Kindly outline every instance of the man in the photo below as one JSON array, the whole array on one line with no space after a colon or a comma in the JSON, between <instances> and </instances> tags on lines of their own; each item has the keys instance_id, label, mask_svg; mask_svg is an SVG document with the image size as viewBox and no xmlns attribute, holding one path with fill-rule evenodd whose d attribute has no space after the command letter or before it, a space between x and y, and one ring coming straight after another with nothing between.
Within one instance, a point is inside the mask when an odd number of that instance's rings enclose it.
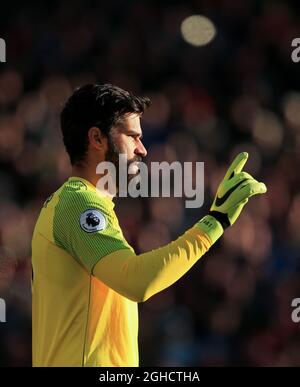
<instances>
[{"instance_id":1,"label":"man","mask_svg":"<svg viewBox=\"0 0 300 387\"><path fill-rule=\"evenodd\" d=\"M247 153L241 153L233 162L219 188L210 213L176 240L161 248L137 255L124 238L114 211L114 205L110 192L95 189L100 176L96 172L97 165L104 161L110 161L118 168L118 154L125 154L129 164L140 161L147 153L141 141L142 136L140 118L149 103L149 99L138 97L113 85L87 85L74 92L67 102L61 114L61 125L64 143L73 167L72 176L45 202L34 231L32 245L33 285L33 366L138 366L138 316L137 303L145 301L150 297L171 285L186 273L222 234L224 229L234 223L248 199L253 195L266 192L265 185L256 181L248 174L241 171L248 157Z\"/></svg>"}]
</instances>

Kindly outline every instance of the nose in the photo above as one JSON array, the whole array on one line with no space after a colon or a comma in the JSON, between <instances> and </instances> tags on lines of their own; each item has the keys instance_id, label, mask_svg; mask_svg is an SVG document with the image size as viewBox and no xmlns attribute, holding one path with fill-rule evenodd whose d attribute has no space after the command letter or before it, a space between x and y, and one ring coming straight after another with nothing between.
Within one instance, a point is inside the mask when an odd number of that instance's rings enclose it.
<instances>
[{"instance_id":1,"label":"nose","mask_svg":"<svg viewBox=\"0 0 300 387\"><path fill-rule=\"evenodd\" d=\"M146 157L147 153L147 151L142 142L139 139L138 144L134 152L137 155L141 157Z\"/></svg>"}]
</instances>

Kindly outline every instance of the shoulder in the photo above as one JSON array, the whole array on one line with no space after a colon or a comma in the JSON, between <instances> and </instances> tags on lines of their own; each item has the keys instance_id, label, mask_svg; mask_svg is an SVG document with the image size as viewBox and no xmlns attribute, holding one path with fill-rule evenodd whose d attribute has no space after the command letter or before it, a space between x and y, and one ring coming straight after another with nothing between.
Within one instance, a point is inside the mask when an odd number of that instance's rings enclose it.
<instances>
[{"instance_id":1,"label":"shoulder","mask_svg":"<svg viewBox=\"0 0 300 387\"><path fill-rule=\"evenodd\" d=\"M73 210L76 212L84 210L94 209L99 209L107 213L113 212L114 205L112 201L105 197L100 195L96 189L92 189L83 182L79 180L73 180L65 182L64 186L59 195L59 201L57 207L61 209L66 209Z\"/></svg>"},{"instance_id":2,"label":"shoulder","mask_svg":"<svg viewBox=\"0 0 300 387\"><path fill-rule=\"evenodd\" d=\"M80 225L80 229L88 233L92 233L114 227L117 222L116 216L113 209L114 205L111 200L99 194L95 187L94 190L80 181L75 180L67 181L60 192L59 199L55 208L54 224L59 226L59 228L72 227L75 231Z\"/></svg>"}]
</instances>

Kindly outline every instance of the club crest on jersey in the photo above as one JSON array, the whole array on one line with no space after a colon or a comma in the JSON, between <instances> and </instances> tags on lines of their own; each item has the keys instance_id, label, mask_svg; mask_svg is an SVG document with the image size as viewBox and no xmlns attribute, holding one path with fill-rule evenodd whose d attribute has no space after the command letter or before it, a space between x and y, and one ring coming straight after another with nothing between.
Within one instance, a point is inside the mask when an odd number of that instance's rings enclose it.
<instances>
[{"instance_id":1,"label":"club crest on jersey","mask_svg":"<svg viewBox=\"0 0 300 387\"><path fill-rule=\"evenodd\" d=\"M82 213L80 217L80 222L81 228L85 231L90 233L100 231L105 229L106 227L106 219L102 213L98 210L94 209L89 209Z\"/></svg>"}]
</instances>

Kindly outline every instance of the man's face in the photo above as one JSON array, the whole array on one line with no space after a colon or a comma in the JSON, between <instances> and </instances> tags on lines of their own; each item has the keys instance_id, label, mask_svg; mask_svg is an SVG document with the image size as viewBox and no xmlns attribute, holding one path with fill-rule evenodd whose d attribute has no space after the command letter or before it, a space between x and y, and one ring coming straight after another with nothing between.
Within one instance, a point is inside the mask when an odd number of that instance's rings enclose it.
<instances>
[{"instance_id":1,"label":"man's face","mask_svg":"<svg viewBox=\"0 0 300 387\"><path fill-rule=\"evenodd\" d=\"M138 172L138 163L148 154L141 140L142 138L142 133L139 115L134 113L130 114L125 115L123 122L117 125L112 129L108 139L108 151L107 149L105 160L112 162L119 169L119 154L125 155L127 159L127 165L131 165L129 179L133 178Z\"/></svg>"}]
</instances>

